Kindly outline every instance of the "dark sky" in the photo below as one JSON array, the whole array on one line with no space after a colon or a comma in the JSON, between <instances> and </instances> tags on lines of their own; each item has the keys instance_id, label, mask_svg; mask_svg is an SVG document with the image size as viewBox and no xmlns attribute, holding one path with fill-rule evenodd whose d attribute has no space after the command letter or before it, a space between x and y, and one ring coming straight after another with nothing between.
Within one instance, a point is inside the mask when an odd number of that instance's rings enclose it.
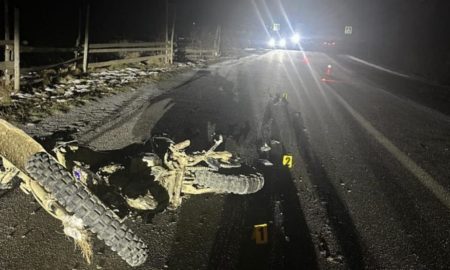
<instances>
[{"instance_id":1,"label":"dark sky","mask_svg":"<svg viewBox=\"0 0 450 270\"><path fill-rule=\"evenodd\" d=\"M160 39L164 31L165 3L163 0L152 1L140 0L122 1L124 0L92 0L90 4L91 9L90 14L90 37L93 42L104 42L123 39L128 40L141 40L146 41ZM21 32L22 40L27 40L33 44L60 44L62 45L74 43L78 32L79 9L82 8L82 13L85 13L84 5L86 1L67 1L46 0L42 1L10 1L10 6L19 6L21 17Z\"/></svg>"},{"instance_id":2,"label":"dark sky","mask_svg":"<svg viewBox=\"0 0 450 270\"><path fill-rule=\"evenodd\" d=\"M345 23L352 23L357 19L360 8L354 4L365 1L349 0L220 0L170 0L170 14L173 14L176 6L177 20L177 29L181 32L188 32L195 21L197 27L202 27L215 29L218 24L236 31L248 29L255 31L263 31L263 24L270 25L271 19L281 24L284 30L288 30L287 16L294 28L300 22L304 24L313 32L332 32L342 28ZM122 39L151 40L161 38L164 28L165 0L91 0L91 25L92 39L102 41ZM32 43L61 42L68 40L74 40L77 34L78 16L78 11L85 1L63 1L59 0L29 1L10 1L10 6L19 6L21 11L22 37Z\"/></svg>"},{"instance_id":3,"label":"dark sky","mask_svg":"<svg viewBox=\"0 0 450 270\"><path fill-rule=\"evenodd\" d=\"M449 77L450 63L450 0L169 0L171 17L176 10L176 35L183 36L211 37L219 24L223 28L223 42L234 38L238 39L238 45L249 44L249 40L267 40L265 29L273 21L281 24L283 33L290 31L289 24L303 35L330 37L352 42L358 46L352 53L373 61L406 70L413 70L421 74L438 73L440 77ZM21 15L21 40L33 46L74 46L78 31L78 12L86 1L91 2L90 42L139 41L163 41L165 34L165 0L9 0L11 8L18 5ZM3 0L0 0L0 32L3 37ZM344 25L350 25L354 28L352 36L344 36Z\"/></svg>"},{"instance_id":4,"label":"dark sky","mask_svg":"<svg viewBox=\"0 0 450 270\"><path fill-rule=\"evenodd\" d=\"M375 49L379 47L387 50L419 52L430 50L434 53L448 53L450 41L450 1L446 0L170 0L170 15L177 13L177 33L186 35L192 30L194 21L197 27L213 32L219 23L226 31L264 36L264 26L270 25L271 20L281 23L283 31L289 30L288 20L294 28L301 23L302 31L312 35L337 35L343 37L344 25L352 25L354 32L351 38L371 43ZM105 42L119 40L136 40L145 41L162 40L164 36L165 8L165 0L91 0L91 41L96 42ZM19 6L21 14L21 28L22 40L26 40L32 45L73 45L77 35L78 11L85 1L53 0L32 1L26 0L10 0L10 7Z\"/></svg>"},{"instance_id":5,"label":"dark sky","mask_svg":"<svg viewBox=\"0 0 450 270\"><path fill-rule=\"evenodd\" d=\"M170 13L173 14L175 6L177 13L177 27L180 32L189 31L194 21L197 26L214 28L219 24L234 30L251 29L255 31L263 31L263 24L270 25L271 19L276 22L281 23L283 30L289 29L286 17L295 29L299 22L309 33L333 34L337 33L342 34L344 25L352 25L356 34L363 34L364 38L379 35L378 31L395 32L400 26L404 32L416 32L420 35L442 30L442 25L449 26L449 1L443 0L284 0L170 0ZM154 39L159 38L164 27L165 5L165 0L91 0L91 27L94 39ZM59 0L29 1L14 1L10 0L11 6L17 5L21 8L22 18L23 37L36 41L42 37L56 35L62 39L69 37L76 36L78 20L78 10L84 1L63 1Z\"/></svg>"}]
</instances>

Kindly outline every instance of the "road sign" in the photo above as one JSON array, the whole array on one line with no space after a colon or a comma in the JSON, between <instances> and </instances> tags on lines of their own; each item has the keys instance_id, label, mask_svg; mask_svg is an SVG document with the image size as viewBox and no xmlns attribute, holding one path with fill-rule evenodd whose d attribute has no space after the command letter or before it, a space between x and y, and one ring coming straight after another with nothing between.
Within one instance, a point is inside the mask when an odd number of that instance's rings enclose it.
<instances>
[{"instance_id":1,"label":"road sign","mask_svg":"<svg viewBox=\"0 0 450 270\"><path fill-rule=\"evenodd\" d=\"M273 31L280 31L280 24L278 23L273 23L272 28Z\"/></svg>"},{"instance_id":2,"label":"road sign","mask_svg":"<svg viewBox=\"0 0 450 270\"><path fill-rule=\"evenodd\" d=\"M345 31L344 31L346 35L351 35L352 33L352 26L345 26Z\"/></svg>"},{"instance_id":3,"label":"road sign","mask_svg":"<svg viewBox=\"0 0 450 270\"><path fill-rule=\"evenodd\" d=\"M282 161L283 166L285 166L289 168L292 168L293 164L293 156L291 155L284 155Z\"/></svg>"}]
</instances>

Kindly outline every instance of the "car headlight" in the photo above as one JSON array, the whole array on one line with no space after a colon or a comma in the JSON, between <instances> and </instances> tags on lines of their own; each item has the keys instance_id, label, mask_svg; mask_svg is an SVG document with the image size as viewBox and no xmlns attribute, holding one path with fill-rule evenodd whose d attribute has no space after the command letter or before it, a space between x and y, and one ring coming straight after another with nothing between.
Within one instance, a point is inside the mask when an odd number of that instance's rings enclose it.
<instances>
[{"instance_id":1,"label":"car headlight","mask_svg":"<svg viewBox=\"0 0 450 270\"><path fill-rule=\"evenodd\" d=\"M281 47L285 47L286 45L286 40L283 38L279 40L279 44L277 44Z\"/></svg>"},{"instance_id":2,"label":"car headlight","mask_svg":"<svg viewBox=\"0 0 450 270\"><path fill-rule=\"evenodd\" d=\"M300 42L300 36L297 32L296 34L294 34L291 38L292 43L295 43L296 44Z\"/></svg>"},{"instance_id":3,"label":"car headlight","mask_svg":"<svg viewBox=\"0 0 450 270\"><path fill-rule=\"evenodd\" d=\"M275 47L275 40L276 39L272 38L268 41L268 46L271 47Z\"/></svg>"}]
</instances>

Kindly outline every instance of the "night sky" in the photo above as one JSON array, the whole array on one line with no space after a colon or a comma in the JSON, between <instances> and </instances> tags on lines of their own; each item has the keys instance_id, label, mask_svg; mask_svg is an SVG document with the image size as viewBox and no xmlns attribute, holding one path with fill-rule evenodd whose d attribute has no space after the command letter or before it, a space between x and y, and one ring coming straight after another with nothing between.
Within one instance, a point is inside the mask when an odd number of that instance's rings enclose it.
<instances>
[{"instance_id":1,"label":"night sky","mask_svg":"<svg viewBox=\"0 0 450 270\"><path fill-rule=\"evenodd\" d=\"M337 38L349 38L364 45L365 57L386 64L405 68L412 67L422 73L428 70L433 73L439 72L442 77L450 67L450 1L441 0L257 0L170 0L170 13L172 17L176 10L176 35L181 36L189 36L193 31L214 32L218 24L222 26L224 35L247 39L267 39L265 28L273 22L280 23L284 31L301 26L301 32L313 36L327 36ZM90 38L92 42L106 42L122 40L135 41L155 41L164 39L165 0L96 0L91 2L91 33ZM86 1L11 1L10 6L19 6L21 14L21 30L22 40L33 46L45 45L52 46L73 46L77 35L78 13ZM343 35L344 25L353 25L353 34L350 38Z\"/></svg>"},{"instance_id":2,"label":"night sky","mask_svg":"<svg viewBox=\"0 0 450 270\"><path fill-rule=\"evenodd\" d=\"M284 30L289 30L289 22L293 28L300 23L306 32L318 35L342 35L344 25L352 25L356 38L372 40L399 35L406 39L446 41L448 32L450 3L444 0L386 0L382 1L358 0L203 0L170 0L170 15L177 13L177 32L185 33L190 31L195 21L196 27L214 28L219 24L232 30L237 31L250 29L263 32L263 23L269 26L271 22L279 22ZM133 0L129 1L117 0L96 0L91 2L91 23L92 39L106 40L111 39L128 39L147 40L161 38L164 28L165 0ZM46 37L51 37L51 41L70 40L76 36L78 20L78 10L87 1L10 1L10 6L20 6L23 38L33 43L40 42Z\"/></svg>"}]
</instances>

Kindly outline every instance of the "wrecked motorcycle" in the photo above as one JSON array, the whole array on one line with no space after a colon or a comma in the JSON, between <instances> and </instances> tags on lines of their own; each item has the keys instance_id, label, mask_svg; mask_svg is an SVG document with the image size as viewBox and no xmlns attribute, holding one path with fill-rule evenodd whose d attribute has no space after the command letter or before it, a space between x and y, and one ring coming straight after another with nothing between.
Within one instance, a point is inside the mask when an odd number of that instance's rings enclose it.
<instances>
[{"instance_id":1,"label":"wrecked motorcycle","mask_svg":"<svg viewBox=\"0 0 450 270\"><path fill-rule=\"evenodd\" d=\"M79 145L76 141L59 143L54 150L60 163L70 170L75 178L95 190L96 185L114 186L117 193L126 200L127 206L139 210L155 210L161 202L160 196L155 195L151 187L157 185L164 192L168 209L174 209L181 206L182 196L209 193L219 193L250 194L258 191L264 186L264 177L258 173L237 174L240 170L241 165L235 157L228 151L216 151L217 147L223 143L223 139L220 135L209 150L189 154L185 151L190 145L190 140L176 143L167 137L156 136L151 139L151 152L141 152L132 154L114 151L98 152ZM137 180L152 181L154 182L142 195L132 196L126 193L127 187L122 184L131 179L124 179L121 184L113 184L121 181L111 179L120 174L126 178L137 178ZM120 156L120 161L115 160L113 156ZM156 151L157 147L164 150Z\"/></svg>"},{"instance_id":2,"label":"wrecked motorcycle","mask_svg":"<svg viewBox=\"0 0 450 270\"><path fill-rule=\"evenodd\" d=\"M96 235L99 239L104 241L112 250L116 252L131 266L138 266L145 262L147 255L147 245L137 237L131 230L121 223L119 217L103 203L80 181L76 181L66 169L37 142L24 132L5 121L0 119L0 154L2 162L2 169L0 173L0 188L11 188L16 180L19 180L21 190L28 194L32 194L41 206L51 215L61 221L64 227L64 233L75 240L75 242L80 248L86 260L90 262L92 255L92 244L88 230Z\"/></svg>"},{"instance_id":3,"label":"wrecked motorcycle","mask_svg":"<svg viewBox=\"0 0 450 270\"><path fill-rule=\"evenodd\" d=\"M127 164L111 163L111 152L100 153L81 146L74 142L59 143L54 149L56 159L51 155L37 142L23 131L0 119L0 154L2 163L0 174L0 189L9 188L18 180L22 191L33 196L48 213L62 222L65 234L74 239L89 264L92 257L92 243L89 231L105 242L112 250L116 252L131 266L137 266L143 264L148 256L146 244L124 225L120 217L101 200L92 191L101 183L109 185L118 174L127 179L139 174L146 183L148 175L165 195L168 207L174 209L179 207L184 196L189 194L220 193L251 194L260 190L264 184L264 178L260 173L230 174L225 172L241 166L228 151L215 151L223 141L221 135L209 150L189 154L184 151L191 145L189 139L178 144L165 137L152 137L152 148L157 145L166 144L165 150L159 155L154 151L131 155L125 155L130 159ZM121 188L117 188L117 193L123 196L128 206L140 210L155 210L160 202L151 189L138 196L126 196ZM119 151L118 155L124 156ZM96 164L100 160L104 161Z\"/></svg>"}]
</instances>

